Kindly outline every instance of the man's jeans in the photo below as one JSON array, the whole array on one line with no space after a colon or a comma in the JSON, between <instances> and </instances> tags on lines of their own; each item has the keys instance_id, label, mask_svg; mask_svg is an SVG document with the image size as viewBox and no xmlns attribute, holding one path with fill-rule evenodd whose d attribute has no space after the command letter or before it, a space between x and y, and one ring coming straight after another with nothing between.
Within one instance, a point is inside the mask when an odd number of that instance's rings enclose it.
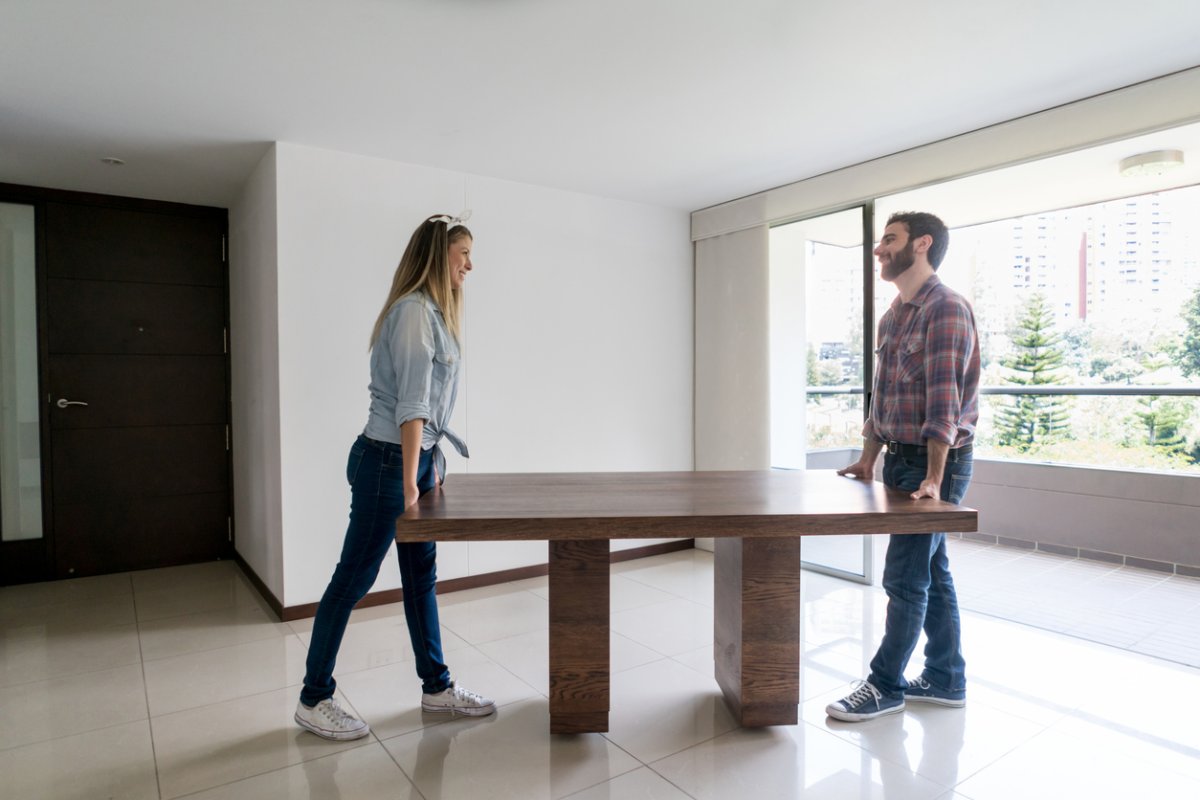
<instances>
[{"instance_id":1,"label":"man's jeans","mask_svg":"<svg viewBox=\"0 0 1200 800\"><path fill-rule=\"evenodd\" d=\"M924 678L937 688L950 693L965 693L965 663L961 650L961 626L955 589L950 572L944 533L929 534L893 534L889 540L882 583L889 599L883 640L871 664L870 682L885 696L894 697L903 693L908 685L903 674L923 628L926 634ZM886 454L883 475L885 485L908 492L916 491L925 476L927 464L924 456L914 457ZM940 493L941 499L955 503L962 502L973 471L972 457L968 455L959 461L947 461Z\"/></svg>"},{"instance_id":2,"label":"man's jeans","mask_svg":"<svg viewBox=\"0 0 1200 800\"><path fill-rule=\"evenodd\" d=\"M339 563L318 607L308 653L301 703L311 706L333 695L336 683L331 675L352 608L371 589L387 551L395 539L395 521L404 511L401 446L360 436L351 448L346 473L352 492L350 519ZM448 687L451 678L443 659L436 595L436 544L428 543L397 543L405 616L416 661L416 669L426 693L438 693ZM434 487L433 450L420 452L417 481L421 495Z\"/></svg>"}]
</instances>

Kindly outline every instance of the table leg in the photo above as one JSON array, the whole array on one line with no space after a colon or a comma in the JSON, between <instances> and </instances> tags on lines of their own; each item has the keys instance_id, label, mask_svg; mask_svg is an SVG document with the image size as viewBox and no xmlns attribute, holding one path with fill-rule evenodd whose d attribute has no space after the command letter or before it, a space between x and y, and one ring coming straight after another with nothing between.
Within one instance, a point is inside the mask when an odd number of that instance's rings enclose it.
<instances>
[{"instance_id":1,"label":"table leg","mask_svg":"<svg viewBox=\"0 0 1200 800\"><path fill-rule=\"evenodd\" d=\"M731 709L743 727L797 724L799 696L800 537L780 538L716 538L715 543L715 626L714 653L716 678Z\"/></svg>"},{"instance_id":2,"label":"table leg","mask_svg":"<svg viewBox=\"0 0 1200 800\"><path fill-rule=\"evenodd\" d=\"M610 667L609 656L609 594L609 540L563 540L549 542L550 696L551 733L607 732L608 728Z\"/></svg>"}]
</instances>

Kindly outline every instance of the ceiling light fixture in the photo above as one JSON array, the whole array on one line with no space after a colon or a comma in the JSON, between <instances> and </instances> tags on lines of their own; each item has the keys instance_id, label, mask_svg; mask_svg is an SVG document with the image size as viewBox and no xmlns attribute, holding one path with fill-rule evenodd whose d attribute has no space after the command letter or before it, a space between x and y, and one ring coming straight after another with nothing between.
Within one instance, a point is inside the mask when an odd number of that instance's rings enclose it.
<instances>
[{"instance_id":1,"label":"ceiling light fixture","mask_svg":"<svg viewBox=\"0 0 1200 800\"><path fill-rule=\"evenodd\" d=\"M127 163L125 161L119 158L115 157L105 157L99 160L103 163L110 166L123 166Z\"/></svg>"},{"instance_id":2,"label":"ceiling light fixture","mask_svg":"<svg viewBox=\"0 0 1200 800\"><path fill-rule=\"evenodd\" d=\"M1159 150L1139 154L1122 159L1119 167L1121 175L1127 177L1161 175L1167 171L1184 166L1184 153L1179 150Z\"/></svg>"}]
</instances>

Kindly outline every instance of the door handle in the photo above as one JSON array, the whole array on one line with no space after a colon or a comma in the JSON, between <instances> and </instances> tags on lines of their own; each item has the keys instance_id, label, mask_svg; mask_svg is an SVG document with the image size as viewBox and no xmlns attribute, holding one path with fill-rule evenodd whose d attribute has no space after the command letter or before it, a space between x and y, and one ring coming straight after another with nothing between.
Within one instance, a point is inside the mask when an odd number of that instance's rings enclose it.
<instances>
[{"instance_id":1,"label":"door handle","mask_svg":"<svg viewBox=\"0 0 1200 800\"><path fill-rule=\"evenodd\" d=\"M87 406L88 402L78 401L74 401L63 398L60 398L56 403L57 407L62 408L66 408L69 406Z\"/></svg>"}]
</instances>

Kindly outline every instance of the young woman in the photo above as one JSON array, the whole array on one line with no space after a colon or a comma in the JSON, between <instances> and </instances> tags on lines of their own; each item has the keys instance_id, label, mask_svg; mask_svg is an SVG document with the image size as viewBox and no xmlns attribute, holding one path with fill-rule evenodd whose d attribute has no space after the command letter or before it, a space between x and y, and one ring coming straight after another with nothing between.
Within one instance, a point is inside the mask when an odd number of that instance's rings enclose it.
<instances>
[{"instance_id":1,"label":"young woman","mask_svg":"<svg viewBox=\"0 0 1200 800\"><path fill-rule=\"evenodd\" d=\"M351 448L346 472L352 491L350 519L339 563L319 605L306 661L306 676L294 720L301 726L328 739L357 739L370 733L368 725L342 709L333 697L336 685L332 675L339 647L353 607L370 589L394 537L396 518L445 477L445 461L438 444L444 436L465 458L467 446L446 427L454 407L459 364L463 282L473 267L470 256L473 237L467 228L445 214L428 218L414 231L394 275L391 289L371 335L370 415L363 431ZM494 713L495 703L452 682L443 658L436 595L436 548L430 543L397 544L405 615L423 692L422 711L480 716Z\"/></svg>"}]
</instances>

